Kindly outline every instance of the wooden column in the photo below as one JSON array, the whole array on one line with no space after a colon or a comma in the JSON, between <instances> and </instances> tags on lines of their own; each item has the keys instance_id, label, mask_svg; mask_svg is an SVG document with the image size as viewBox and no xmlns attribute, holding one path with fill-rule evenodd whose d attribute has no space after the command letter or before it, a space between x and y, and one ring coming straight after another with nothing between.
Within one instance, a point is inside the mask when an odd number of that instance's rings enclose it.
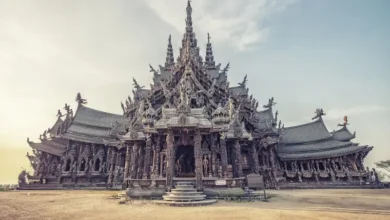
<instances>
[{"instance_id":1,"label":"wooden column","mask_svg":"<svg viewBox=\"0 0 390 220\"><path fill-rule=\"evenodd\" d=\"M150 177L150 173L151 155L151 148L152 142L151 135L148 135L147 138L146 142L145 153L144 166L143 175L142 179L149 179Z\"/></svg>"},{"instance_id":2,"label":"wooden column","mask_svg":"<svg viewBox=\"0 0 390 220\"><path fill-rule=\"evenodd\" d=\"M143 166L145 157L145 155L143 151L142 146L140 146L138 152L138 156L137 173L137 179L142 179L143 170Z\"/></svg>"},{"instance_id":3,"label":"wooden column","mask_svg":"<svg viewBox=\"0 0 390 220\"><path fill-rule=\"evenodd\" d=\"M111 149L110 167L108 180L108 184L112 184L114 175L114 170L116 159L116 153L114 149L112 148Z\"/></svg>"},{"instance_id":4,"label":"wooden column","mask_svg":"<svg viewBox=\"0 0 390 220\"><path fill-rule=\"evenodd\" d=\"M162 178L163 176L163 168L164 156L161 152L161 154L159 154L160 159L159 162L160 160L159 164L160 166L159 177Z\"/></svg>"},{"instance_id":5,"label":"wooden column","mask_svg":"<svg viewBox=\"0 0 390 220\"><path fill-rule=\"evenodd\" d=\"M260 170L259 163L258 154L256 146L257 145L257 141L253 140L252 142L252 146L251 150L253 163L253 172L257 174L259 174Z\"/></svg>"},{"instance_id":6,"label":"wooden column","mask_svg":"<svg viewBox=\"0 0 390 220\"><path fill-rule=\"evenodd\" d=\"M235 149L235 165L236 169L237 177L243 177L243 173L241 161L241 147L238 139L236 140L235 141L235 147L234 145Z\"/></svg>"},{"instance_id":7,"label":"wooden column","mask_svg":"<svg viewBox=\"0 0 390 220\"><path fill-rule=\"evenodd\" d=\"M211 138L211 150L212 156L211 161L211 165L210 174L211 172L213 177L217 177L218 175L218 169L216 165L217 157L215 138L215 135L212 135Z\"/></svg>"},{"instance_id":8,"label":"wooden column","mask_svg":"<svg viewBox=\"0 0 390 220\"><path fill-rule=\"evenodd\" d=\"M227 170L227 164L228 166L227 157L226 140L224 136L221 136L220 139L221 156L222 172L223 177L226 177L225 174Z\"/></svg>"},{"instance_id":9,"label":"wooden column","mask_svg":"<svg viewBox=\"0 0 390 220\"><path fill-rule=\"evenodd\" d=\"M199 130L197 130L194 139L194 147L195 165L196 183L196 188L199 190L203 190L203 184L202 180L203 174L202 163L202 159L201 144L202 138Z\"/></svg>"},{"instance_id":10,"label":"wooden column","mask_svg":"<svg viewBox=\"0 0 390 220\"><path fill-rule=\"evenodd\" d=\"M130 150L130 146L126 144L126 156L125 163L124 174L124 178L123 182L126 183L126 178L128 178L129 174L130 159L130 155L131 151Z\"/></svg>"},{"instance_id":11,"label":"wooden column","mask_svg":"<svg viewBox=\"0 0 390 220\"><path fill-rule=\"evenodd\" d=\"M156 143L152 148L153 150L153 171L152 171L154 178L158 177L160 173L159 174L160 160L160 138L158 135Z\"/></svg>"},{"instance_id":12,"label":"wooden column","mask_svg":"<svg viewBox=\"0 0 390 220\"><path fill-rule=\"evenodd\" d=\"M131 156L130 169L130 178L135 179L137 175L137 171L138 157L139 146L138 143L134 142L134 144L132 148Z\"/></svg>"},{"instance_id":13,"label":"wooden column","mask_svg":"<svg viewBox=\"0 0 390 220\"><path fill-rule=\"evenodd\" d=\"M166 187L167 191L171 191L169 190L172 189L173 185L174 165L175 165L174 160L175 160L174 153L174 137L172 131L169 131L166 138L167 146L166 165Z\"/></svg>"}]
</instances>

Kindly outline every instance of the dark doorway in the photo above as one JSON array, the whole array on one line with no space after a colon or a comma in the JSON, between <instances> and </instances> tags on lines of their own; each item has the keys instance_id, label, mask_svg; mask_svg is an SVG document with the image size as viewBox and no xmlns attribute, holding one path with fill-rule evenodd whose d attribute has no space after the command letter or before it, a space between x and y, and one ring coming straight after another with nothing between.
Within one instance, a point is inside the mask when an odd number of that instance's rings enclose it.
<instances>
[{"instance_id":1,"label":"dark doorway","mask_svg":"<svg viewBox=\"0 0 390 220\"><path fill-rule=\"evenodd\" d=\"M71 167L71 159L68 159L66 163L65 171L67 172L70 171Z\"/></svg>"},{"instance_id":2,"label":"dark doorway","mask_svg":"<svg viewBox=\"0 0 390 220\"><path fill-rule=\"evenodd\" d=\"M99 171L100 169L100 160L98 157L95 162L95 166L94 171Z\"/></svg>"},{"instance_id":3,"label":"dark doorway","mask_svg":"<svg viewBox=\"0 0 390 220\"><path fill-rule=\"evenodd\" d=\"M175 161L175 171L176 177L195 177L195 166L194 151L194 147L190 145L184 145L177 147Z\"/></svg>"},{"instance_id":4,"label":"dark doorway","mask_svg":"<svg viewBox=\"0 0 390 220\"><path fill-rule=\"evenodd\" d=\"M80 171L83 171L81 172L85 171L85 167L86 163L85 159L83 158L80 165Z\"/></svg>"}]
</instances>

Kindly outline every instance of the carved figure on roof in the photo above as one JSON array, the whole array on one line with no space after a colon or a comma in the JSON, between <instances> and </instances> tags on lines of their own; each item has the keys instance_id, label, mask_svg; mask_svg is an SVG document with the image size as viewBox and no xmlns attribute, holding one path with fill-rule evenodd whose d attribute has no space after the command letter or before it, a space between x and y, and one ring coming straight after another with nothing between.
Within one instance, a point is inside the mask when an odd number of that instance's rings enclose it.
<instances>
[{"instance_id":1,"label":"carved figure on roof","mask_svg":"<svg viewBox=\"0 0 390 220\"><path fill-rule=\"evenodd\" d=\"M42 139L47 139L47 131L45 130L42 135Z\"/></svg>"},{"instance_id":2,"label":"carved figure on roof","mask_svg":"<svg viewBox=\"0 0 390 220\"><path fill-rule=\"evenodd\" d=\"M125 113L125 108L123 102L121 102L121 107L124 113ZM126 99L126 104L128 107L128 101Z\"/></svg>"},{"instance_id":3,"label":"carved figure on roof","mask_svg":"<svg viewBox=\"0 0 390 220\"><path fill-rule=\"evenodd\" d=\"M75 98L76 102L80 105L81 104L87 104L87 100L82 98L80 91L78 94L77 92L76 99Z\"/></svg>"},{"instance_id":4,"label":"carved figure on roof","mask_svg":"<svg viewBox=\"0 0 390 220\"><path fill-rule=\"evenodd\" d=\"M133 85L136 90L144 88L144 86L140 86L136 80L135 79L134 77L133 80Z\"/></svg>"},{"instance_id":5,"label":"carved figure on roof","mask_svg":"<svg viewBox=\"0 0 390 220\"><path fill-rule=\"evenodd\" d=\"M349 126L348 121L348 117L346 116L344 116L344 120L343 124L339 124L336 126L346 127L348 124Z\"/></svg>"},{"instance_id":6,"label":"carved figure on roof","mask_svg":"<svg viewBox=\"0 0 390 220\"><path fill-rule=\"evenodd\" d=\"M73 111L74 110L70 109L69 116L70 119L74 118L73 117Z\"/></svg>"},{"instance_id":7,"label":"carved figure on roof","mask_svg":"<svg viewBox=\"0 0 390 220\"><path fill-rule=\"evenodd\" d=\"M71 106L67 105L67 103L65 103L65 107L63 108L68 114L70 111L70 107Z\"/></svg>"},{"instance_id":8,"label":"carved figure on roof","mask_svg":"<svg viewBox=\"0 0 390 220\"><path fill-rule=\"evenodd\" d=\"M275 120L274 118L275 125L278 120L278 111L276 111L275 114Z\"/></svg>"},{"instance_id":9,"label":"carved figure on roof","mask_svg":"<svg viewBox=\"0 0 390 220\"><path fill-rule=\"evenodd\" d=\"M247 82L247 76L246 74L242 82L240 83L237 84L244 87L245 87Z\"/></svg>"},{"instance_id":10,"label":"carved figure on roof","mask_svg":"<svg viewBox=\"0 0 390 220\"><path fill-rule=\"evenodd\" d=\"M18 182L19 186L21 184L25 184L26 182L26 177L27 173L26 170L23 169L19 175L18 178Z\"/></svg>"},{"instance_id":11,"label":"carved figure on roof","mask_svg":"<svg viewBox=\"0 0 390 220\"><path fill-rule=\"evenodd\" d=\"M215 93L215 87L217 83L217 81L218 80L214 79L211 86L210 85L210 89L208 91L209 94L212 95Z\"/></svg>"},{"instance_id":12,"label":"carved figure on roof","mask_svg":"<svg viewBox=\"0 0 390 220\"><path fill-rule=\"evenodd\" d=\"M149 72L153 72L154 74L158 74L158 70L157 72L151 65L150 63L149 65L150 69Z\"/></svg>"},{"instance_id":13,"label":"carved figure on roof","mask_svg":"<svg viewBox=\"0 0 390 220\"><path fill-rule=\"evenodd\" d=\"M226 74L230 67L230 63L228 63L222 71L221 73Z\"/></svg>"},{"instance_id":14,"label":"carved figure on roof","mask_svg":"<svg viewBox=\"0 0 390 220\"><path fill-rule=\"evenodd\" d=\"M56 116L59 118L63 117L63 116L60 109L59 108Z\"/></svg>"},{"instance_id":15,"label":"carved figure on roof","mask_svg":"<svg viewBox=\"0 0 390 220\"><path fill-rule=\"evenodd\" d=\"M323 110L324 109L319 109L321 108L317 109L316 109L315 113L314 111L315 115L312 119L313 120L318 119L316 118L321 118L321 117L326 115Z\"/></svg>"},{"instance_id":16,"label":"carved figure on roof","mask_svg":"<svg viewBox=\"0 0 390 220\"><path fill-rule=\"evenodd\" d=\"M274 97L272 97L268 100L268 104L267 105L263 105L264 108L270 108L276 104L278 103L274 102Z\"/></svg>"}]
</instances>

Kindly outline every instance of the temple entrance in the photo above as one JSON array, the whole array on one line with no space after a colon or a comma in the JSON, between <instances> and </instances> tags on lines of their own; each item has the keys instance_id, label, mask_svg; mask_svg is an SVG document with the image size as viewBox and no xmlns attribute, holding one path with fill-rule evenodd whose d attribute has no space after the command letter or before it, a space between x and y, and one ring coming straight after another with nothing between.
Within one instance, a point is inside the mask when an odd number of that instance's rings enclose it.
<instances>
[{"instance_id":1,"label":"temple entrance","mask_svg":"<svg viewBox=\"0 0 390 220\"><path fill-rule=\"evenodd\" d=\"M182 145L177 147L176 151L175 160L175 176L178 177L195 177L195 164L194 151L194 147L190 145Z\"/></svg>"}]
</instances>

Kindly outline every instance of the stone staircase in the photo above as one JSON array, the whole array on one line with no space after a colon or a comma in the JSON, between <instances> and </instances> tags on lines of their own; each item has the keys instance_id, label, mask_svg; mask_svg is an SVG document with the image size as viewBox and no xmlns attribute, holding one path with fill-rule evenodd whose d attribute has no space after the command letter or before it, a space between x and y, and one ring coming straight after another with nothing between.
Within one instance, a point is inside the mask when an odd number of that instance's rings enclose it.
<instances>
[{"instance_id":1,"label":"stone staircase","mask_svg":"<svg viewBox=\"0 0 390 220\"><path fill-rule=\"evenodd\" d=\"M167 195L163 195L163 200L155 200L154 203L162 205L179 206L192 206L207 205L212 204L217 202L217 200L211 199L206 199L206 195L203 194L203 192L199 192L195 189L193 184L190 182L177 182L177 184L175 188L170 190L172 191L165 194Z\"/></svg>"}]
</instances>

